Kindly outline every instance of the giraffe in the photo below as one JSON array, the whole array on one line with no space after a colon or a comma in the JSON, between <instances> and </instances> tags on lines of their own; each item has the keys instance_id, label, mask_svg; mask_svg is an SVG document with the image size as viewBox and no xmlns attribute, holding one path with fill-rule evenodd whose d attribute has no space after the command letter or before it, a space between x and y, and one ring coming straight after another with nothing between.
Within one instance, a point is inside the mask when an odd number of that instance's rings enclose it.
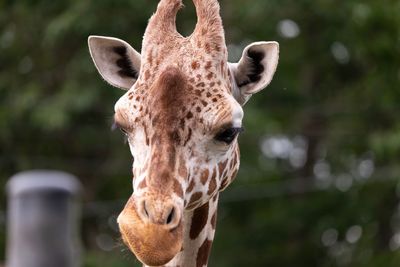
<instances>
[{"instance_id":1,"label":"giraffe","mask_svg":"<svg viewBox=\"0 0 400 267\"><path fill-rule=\"evenodd\" d=\"M175 21L177 13L183 5L181 0L160 0L156 12L150 19L144 35L141 54L123 40L101 36L90 36L88 40L90 53L96 67L103 79L113 86L126 90L125 94L115 103L114 124L126 135L133 158L132 171L133 192L117 219L122 237L126 245L145 266L192 267L203 267L207 265L216 227L217 208L219 195L234 179L239 169L239 157L238 136L242 130L243 107L252 95L260 91L270 83L277 67L279 54L278 42L258 42L247 45L238 63L229 63L219 4L217 0L194 0L198 20L193 33L186 38L177 32Z\"/></svg>"}]
</instances>

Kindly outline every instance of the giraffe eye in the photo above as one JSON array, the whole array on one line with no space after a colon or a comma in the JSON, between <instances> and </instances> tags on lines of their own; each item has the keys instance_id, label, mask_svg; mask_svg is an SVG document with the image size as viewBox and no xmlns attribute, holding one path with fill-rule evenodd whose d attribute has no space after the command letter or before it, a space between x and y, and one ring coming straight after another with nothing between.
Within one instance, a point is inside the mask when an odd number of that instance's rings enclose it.
<instances>
[{"instance_id":1,"label":"giraffe eye","mask_svg":"<svg viewBox=\"0 0 400 267\"><path fill-rule=\"evenodd\" d=\"M215 136L215 140L219 141L224 142L227 144L229 144L233 142L233 141L239 133L243 132L245 130L242 128L235 128L231 127L233 128L229 128L222 131Z\"/></svg>"}]
</instances>

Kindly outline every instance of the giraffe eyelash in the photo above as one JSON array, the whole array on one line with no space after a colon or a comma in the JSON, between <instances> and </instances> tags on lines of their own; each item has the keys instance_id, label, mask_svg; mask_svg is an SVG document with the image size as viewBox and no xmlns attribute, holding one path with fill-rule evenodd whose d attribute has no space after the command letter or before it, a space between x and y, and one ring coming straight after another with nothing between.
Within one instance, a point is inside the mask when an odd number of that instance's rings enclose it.
<instances>
[{"instance_id":1,"label":"giraffe eyelash","mask_svg":"<svg viewBox=\"0 0 400 267\"><path fill-rule=\"evenodd\" d=\"M114 120L113 119L112 127L111 125L111 130L114 131L117 129L121 131L123 133L124 137L124 142L125 144L128 143L128 134L126 130Z\"/></svg>"},{"instance_id":2,"label":"giraffe eyelash","mask_svg":"<svg viewBox=\"0 0 400 267\"><path fill-rule=\"evenodd\" d=\"M122 133L127 134L128 134L128 133L121 124L120 124L114 119L113 119L111 127L111 130L114 131L114 130L119 129Z\"/></svg>"}]
</instances>

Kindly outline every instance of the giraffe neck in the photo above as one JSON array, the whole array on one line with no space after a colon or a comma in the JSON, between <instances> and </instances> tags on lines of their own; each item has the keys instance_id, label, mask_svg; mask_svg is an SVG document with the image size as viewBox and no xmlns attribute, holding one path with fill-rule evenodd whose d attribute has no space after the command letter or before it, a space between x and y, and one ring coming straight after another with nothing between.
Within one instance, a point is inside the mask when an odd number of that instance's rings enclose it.
<instances>
[{"instance_id":1,"label":"giraffe neck","mask_svg":"<svg viewBox=\"0 0 400 267\"><path fill-rule=\"evenodd\" d=\"M208 261L215 232L218 200L219 195L218 194L211 199L211 200L195 210L184 212L184 221L185 225L184 230L184 241L182 250L168 263L163 267L207 267ZM142 267L151 267L145 265Z\"/></svg>"}]
</instances>

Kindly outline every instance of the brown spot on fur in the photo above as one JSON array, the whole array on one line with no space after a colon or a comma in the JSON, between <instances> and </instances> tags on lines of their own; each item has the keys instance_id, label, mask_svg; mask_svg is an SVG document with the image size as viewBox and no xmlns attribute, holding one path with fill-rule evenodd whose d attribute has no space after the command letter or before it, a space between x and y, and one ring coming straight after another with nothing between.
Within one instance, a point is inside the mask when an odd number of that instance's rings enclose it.
<instances>
[{"instance_id":1,"label":"brown spot on fur","mask_svg":"<svg viewBox=\"0 0 400 267\"><path fill-rule=\"evenodd\" d=\"M174 183L174 187L173 189L177 196L181 197L182 199L183 195L183 192L181 184L177 181L179 180L174 179L173 182Z\"/></svg>"},{"instance_id":2,"label":"brown spot on fur","mask_svg":"<svg viewBox=\"0 0 400 267\"><path fill-rule=\"evenodd\" d=\"M183 106L183 102L184 100L182 96L184 89L185 91L186 82L185 78L181 72L175 67L169 67L161 74L157 82L153 87L158 90L154 90L156 95L154 101L157 101L157 105L153 105L159 108L155 113L157 118L166 128L166 129L171 127L171 125L176 125L175 123L176 117L179 112L180 107Z\"/></svg>"},{"instance_id":3,"label":"brown spot on fur","mask_svg":"<svg viewBox=\"0 0 400 267\"><path fill-rule=\"evenodd\" d=\"M189 119L193 118L193 113L189 111L187 114L186 118Z\"/></svg>"},{"instance_id":4,"label":"brown spot on fur","mask_svg":"<svg viewBox=\"0 0 400 267\"><path fill-rule=\"evenodd\" d=\"M216 177L216 170L214 170L212 177L210 180L208 192L208 195L210 195L215 192L217 184Z\"/></svg>"},{"instance_id":5,"label":"brown spot on fur","mask_svg":"<svg viewBox=\"0 0 400 267\"><path fill-rule=\"evenodd\" d=\"M200 67L200 63L197 61L193 61L191 65L192 67L192 69L196 70Z\"/></svg>"},{"instance_id":6,"label":"brown spot on fur","mask_svg":"<svg viewBox=\"0 0 400 267\"><path fill-rule=\"evenodd\" d=\"M142 189L146 187L147 187L146 179L143 179L139 184L138 188L141 189Z\"/></svg>"},{"instance_id":7,"label":"brown spot on fur","mask_svg":"<svg viewBox=\"0 0 400 267\"><path fill-rule=\"evenodd\" d=\"M209 86L212 87L216 86L215 85L215 82L211 82Z\"/></svg>"},{"instance_id":8,"label":"brown spot on fur","mask_svg":"<svg viewBox=\"0 0 400 267\"><path fill-rule=\"evenodd\" d=\"M190 202L189 200L189 204L193 204L198 201L200 200L203 195L203 193L201 192L198 192L194 193L191 197Z\"/></svg>"},{"instance_id":9,"label":"brown spot on fur","mask_svg":"<svg viewBox=\"0 0 400 267\"><path fill-rule=\"evenodd\" d=\"M220 190L224 190L227 186L229 181L229 177L228 177L224 179L221 184L220 189Z\"/></svg>"},{"instance_id":10,"label":"brown spot on fur","mask_svg":"<svg viewBox=\"0 0 400 267\"><path fill-rule=\"evenodd\" d=\"M190 228L190 237L192 240L197 238L206 225L207 223L209 210L209 206L208 201L207 203L200 207L195 210L192 219L191 227Z\"/></svg>"},{"instance_id":11,"label":"brown spot on fur","mask_svg":"<svg viewBox=\"0 0 400 267\"><path fill-rule=\"evenodd\" d=\"M197 96L201 96L201 91L197 89L197 90L194 91Z\"/></svg>"},{"instance_id":12,"label":"brown spot on fur","mask_svg":"<svg viewBox=\"0 0 400 267\"><path fill-rule=\"evenodd\" d=\"M207 92L206 97L209 98L213 95L209 92Z\"/></svg>"},{"instance_id":13,"label":"brown spot on fur","mask_svg":"<svg viewBox=\"0 0 400 267\"><path fill-rule=\"evenodd\" d=\"M194 188L195 184L195 180L193 178L190 182L190 183L186 191L188 193L190 193Z\"/></svg>"},{"instance_id":14,"label":"brown spot on fur","mask_svg":"<svg viewBox=\"0 0 400 267\"><path fill-rule=\"evenodd\" d=\"M217 212L218 211L215 211L211 219L211 225L213 229L214 231L216 227Z\"/></svg>"},{"instance_id":15,"label":"brown spot on fur","mask_svg":"<svg viewBox=\"0 0 400 267\"><path fill-rule=\"evenodd\" d=\"M211 52L211 47L209 43L207 42L205 45L205 49L207 54L210 54Z\"/></svg>"},{"instance_id":16,"label":"brown spot on fur","mask_svg":"<svg viewBox=\"0 0 400 267\"><path fill-rule=\"evenodd\" d=\"M213 179L210 181L208 193L209 195L213 194L216 190L217 185L216 183L216 179Z\"/></svg>"},{"instance_id":17,"label":"brown spot on fur","mask_svg":"<svg viewBox=\"0 0 400 267\"><path fill-rule=\"evenodd\" d=\"M169 134L171 142L172 140L175 143L180 143L181 141L180 135L179 135L178 131L174 130L175 131L171 131Z\"/></svg>"},{"instance_id":18,"label":"brown spot on fur","mask_svg":"<svg viewBox=\"0 0 400 267\"><path fill-rule=\"evenodd\" d=\"M217 98L213 98L212 100L214 103L218 101L218 99Z\"/></svg>"},{"instance_id":19,"label":"brown spot on fur","mask_svg":"<svg viewBox=\"0 0 400 267\"><path fill-rule=\"evenodd\" d=\"M205 108L208 104L206 101L202 100L201 101L202 104Z\"/></svg>"},{"instance_id":20,"label":"brown spot on fur","mask_svg":"<svg viewBox=\"0 0 400 267\"><path fill-rule=\"evenodd\" d=\"M211 68L212 66L212 62L210 61L208 61L205 66L206 71L207 70Z\"/></svg>"},{"instance_id":21,"label":"brown spot on fur","mask_svg":"<svg viewBox=\"0 0 400 267\"><path fill-rule=\"evenodd\" d=\"M149 137L147 133L147 129L144 124L143 127L146 139L146 145L149 146L150 144L150 143Z\"/></svg>"},{"instance_id":22,"label":"brown spot on fur","mask_svg":"<svg viewBox=\"0 0 400 267\"><path fill-rule=\"evenodd\" d=\"M225 169L228 162L228 160L225 160L225 161L218 164L219 171L219 175L222 176L222 174Z\"/></svg>"},{"instance_id":23,"label":"brown spot on fur","mask_svg":"<svg viewBox=\"0 0 400 267\"><path fill-rule=\"evenodd\" d=\"M208 259L212 244L212 241L206 239L202 245L200 247L197 254L196 265L196 267L201 267L207 263Z\"/></svg>"},{"instance_id":24,"label":"brown spot on fur","mask_svg":"<svg viewBox=\"0 0 400 267\"><path fill-rule=\"evenodd\" d=\"M148 70L146 70L144 74L144 79L147 81L150 77L150 71Z\"/></svg>"},{"instance_id":25,"label":"brown spot on fur","mask_svg":"<svg viewBox=\"0 0 400 267\"><path fill-rule=\"evenodd\" d=\"M199 114L201 112L201 108L198 106L197 105L196 110Z\"/></svg>"},{"instance_id":26,"label":"brown spot on fur","mask_svg":"<svg viewBox=\"0 0 400 267\"><path fill-rule=\"evenodd\" d=\"M208 80L211 80L213 78L214 74L211 72L206 76Z\"/></svg>"},{"instance_id":27,"label":"brown spot on fur","mask_svg":"<svg viewBox=\"0 0 400 267\"><path fill-rule=\"evenodd\" d=\"M209 171L210 170L206 169L202 172L201 177L200 179L202 184L205 185L207 183L209 175Z\"/></svg>"},{"instance_id":28,"label":"brown spot on fur","mask_svg":"<svg viewBox=\"0 0 400 267\"><path fill-rule=\"evenodd\" d=\"M213 199L213 202L216 202L218 198L219 194L217 194L213 197L212 201Z\"/></svg>"},{"instance_id":29,"label":"brown spot on fur","mask_svg":"<svg viewBox=\"0 0 400 267\"><path fill-rule=\"evenodd\" d=\"M148 61L151 66L153 63L153 59L152 54L153 50L152 52L151 50L148 56Z\"/></svg>"},{"instance_id":30,"label":"brown spot on fur","mask_svg":"<svg viewBox=\"0 0 400 267\"><path fill-rule=\"evenodd\" d=\"M196 87L205 87L205 83L203 82L201 82L197 84Z\"/></svg>"}]
</instances>

